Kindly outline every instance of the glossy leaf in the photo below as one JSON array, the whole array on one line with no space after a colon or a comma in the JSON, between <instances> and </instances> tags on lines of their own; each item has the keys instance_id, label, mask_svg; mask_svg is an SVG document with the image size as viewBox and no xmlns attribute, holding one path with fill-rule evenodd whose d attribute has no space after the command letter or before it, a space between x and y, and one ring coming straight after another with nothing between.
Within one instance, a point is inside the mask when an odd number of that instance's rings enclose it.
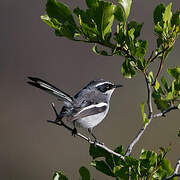
<instances>
[{"instance_id":1,"label":"glossy leaf","mask_svg":"<svg viewBox=\"0 0 180 180\"><path fill-rule=\"evenodd\" d=\"M128 17L130 12L132 1L133 0L118 0L119 4L120 3L124 10L126 15L126 19Z\"/></svg>"},{"instance_id":2,"label":"glossy leaf","mask_svg":"<svg viewBox=\"0 0 180 180\"><path fill-rule=\"evenodd\" d=\"M180 79L180 67L176 67L171 69L169 67L167 70L168 74L175 78L176 79Z\"/></svg>"},{"instance_id":3,"label":"glossy leaf","mask_svg":"<svg viewBox=\"0 0 180 180\"><path fill-rule=\"evenodd\" d=\"M99 0L86 0L86 3L89 8L93 8L98 6Z\"/></svg>"},{"instance_id":4,"label":"glossy leaf","mask_svg":"<svg viewBox=\"0 0 180 180\"><path fill-rule=\"evenodd\" d=\"M102 160L100 161L95 160L91 162L91 166L95 167L96 169L105 174L109 176L115 177L114 176L114 175L112 171L108 165L103 161Z\"/></svg>"},{"instance_id":5,"label":"glossy leaf","mask_svg":"<svg viewBox=\"0 0 180 180\"><path fill-rule=\"evenodd\" d=\"M163 14L163 20L165 23L166 21L169 26L170 26L171 19L172 15L172 13L171 9L172 3L170 3L165 9L164 13Z\"/></svg>"},{"instance_id":6,"label":"glossy leaf","mask_svg":"<svg viewBox=\"0 0 180 180\"><path fill-rule=\"evenodd\" d=\"M77 33L77 27L74 20L70 10L69 9L66 5L56 1L57 0L48 0L46 6L46 11L48 15L49 16L42 16L42 20L55 29L56 35L60 36L64 36L68 38L73 40L78 34Z\"/></svg>"},{"instance_id":7,"label":"glossy leaf","mask_svg":"<svg viewBox=\"0 0 180 180\"><path fill-rule=\"evenodd\" d=\"M80 180L90 180L90 175L89 170L85 167L84 166L79 169L79 173L81 177Z\"/></svg>"},{"instance_id":8,"label":"glossy leaf","mask_svg":"<svg viewBox=\"0 0 180 180\"><path fill-rule=\"evenodd\" d=\"M46 10L50 18L51 17L56 18L60 23L65 24L63 23L68 23L73 25L76 26L75 23L75 22L72 15L70 10L69 10L68 6L55 0L48 0L47 4L46 5Z\"/></svg>"},{"instance_id":9,"label":"glossy leaf","mask_svg":"<svg viewBox=\"0 0 180 180\"><path fill-rule=\"evenodd\" d=\"M148 79L151 84L154 82L154 76L152 71L150 71L148 75Z\"/></svg>"},{"instance_id":10,"label":"glossy leaf","mask_svg":"<svg viewBox=\"0 0 180 180\"><path fill-rule=\"evenodd\" d=\"M176 26L180 26L180 10L177 11L177 12L173 14L171 21L171 24Z\"/></svg>"},{"instance_id":11,"label":"glossy leaf","mask_svg":"<svg viewBox=\"0 0 180 180\"><path fill-rule=\"evenodd\" d=\"M149 118L148 120L146 113L144 111L144 107L145 103L141 103L140 107L141 105L141 111L142 117L144 124L144 125L149 122Z\"/></svg>"},{"instance_id":12,"label":"glossy leaf","mask_svg":"<svg viewBox=\"0 0 180 180\"><path fill-rule=\"evenodd\" d=\"M126 59L122 65L121 67L121 71L124 77L127 78L131 78L135 76L136 74L135 70L133 68L130 63L128 59Z\"/></svg>"},{"instance_id":13,"label":"glossy leaf","mask_svg":"<svg viewBox=\"0 0 180 180\"><path fill-rule=\"evenodd\" d=\"M133 28L134 28L135 32L134 30L134 34L133 32L135 38L139 37L140 35L141 30L143 26L143 23L139 24L135 21L132 21L128 23L127 26L127 30L129 30Z\"/></svg>"},{"instance_id":14,"label":"glossy leaf","mask_svg":"<svg viewBox=\"0 0 180 180\"><path fill-rule=\"evenodd\" d=\"M154 24L157 24L158 22L162 22L163 18L163 14L165 10L165 5L163 4L159 4L155 9L153 15Z\"/></svg>"},{"instance_id":15,"label":"glossy leaf","mask_svg":"<svg viewBox=\"0 0 180 180\"><path fill-rule=\"evenodd\" d=\"M117 19L120 23L124 23L126 21L126 17L123 10L120 6L116 6L115 9L114 13L115 19Z\"/></svg>"},{"instance_id":16,"label":"glossy leaf","mask_svg":"<svg viewBox=\"0 0 180 180\"><path fill-rule=\"evenodd\" d=\"M161 81L163 85L167 92L169 92L169 89L168 84L164 76L162 76Z\"/></svg>"}]
</instances>

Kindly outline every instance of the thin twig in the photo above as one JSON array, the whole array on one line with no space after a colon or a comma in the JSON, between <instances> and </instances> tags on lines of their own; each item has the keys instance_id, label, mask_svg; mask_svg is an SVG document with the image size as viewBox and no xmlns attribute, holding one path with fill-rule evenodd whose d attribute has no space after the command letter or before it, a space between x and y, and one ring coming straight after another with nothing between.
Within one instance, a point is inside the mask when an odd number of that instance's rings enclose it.
<instances>
[{"instance_id":1,"label":"thin twig","mask_svg":"<svg viewBox=\"0 0 180 180\"><path fill-rule=\"evenodd\" d=\"M139 141L140 137L141 137L148 126L151 122L152 120L152 118L147 121L149 122L142 126L142 127L139 131L135 137L131 142L128 147L126 151L125 156L129 156L130 155L135 144Z\"/></svg>"},{"instance_id":2,"label":"thin twig","mask_svg":"<svg viewBox=\"0 0 180 180\"><path fill-rule=\"evenodd\" d=\"M83 139L89 143L99 147L114 155L118 157L122 160L124 161L126 159L120 154L115 152L107 147L103 144L101 143L92 141L89 137L86 137L86 136L82 134L77 132L75 135ZM56 115L56 120L54 121L48 120L49 123L56 124L57 126L61 126L65 127L65 128L73 133L74 131L74 129L68 126L60 119L59 120L59 116L55 107L53 103L52 102L52 106L54 111Z\"/></svg>"},{"instance_id":3,"label":"thin twig","mask_svg":"<svg viewBox=\"0 0 180 180\"><path fill-rule=\"evenodd\" d=\"M155 114L154 113L153 118L164 117L165 117L165 115L169 112L173 110L177 110L179 108L177 106L173 106L171 107L170 107L162 112L157 114Z\"/></svg>"},{"instance_id":4,"label":"thin twig","mask_svg":"<svg viewBox=\"0 0 180 180\"><path fill-rule=\"evenodd\" d=\"M152 85L154 86L160 74L163 67L163 65L165 58L165 52L163 52L162 55L161 61L159 66L158 71L155 77L154 81Z\"/></svg>"},{"instance_id":5,"label":"thin twig","mask_svg":"<svg viewBox=\"0 0 180 180\"><path fill-rule=\"evenodd\" d=\"M165 178L164 180L168 180L173 178L174 177L180 177L180 173L178 173L180 166L180 159L179 159L176 164L173 174Z\"/></svg>"},{"instance_id":6,"label":"thin twig","mask_svg":"<svg viewBox=\"0 0 180 180\"><path fill-rule=\"evenodd\" d=\"M147 60L152 63L157 57L169 49L169 46L167 47L161 51L157 53L154 57L152 57L153 51L149 59Z\"/></svg>"}]
</instances>

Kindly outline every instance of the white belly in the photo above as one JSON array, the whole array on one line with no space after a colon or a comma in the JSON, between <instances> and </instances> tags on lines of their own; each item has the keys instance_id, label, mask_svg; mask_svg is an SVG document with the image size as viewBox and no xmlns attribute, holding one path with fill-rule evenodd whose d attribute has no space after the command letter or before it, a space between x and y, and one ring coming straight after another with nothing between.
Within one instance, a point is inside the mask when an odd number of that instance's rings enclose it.
<instances>
[{"instance_id":1,"label":"white belly","mask_svg":"<svg viewBox=\"0 0 180 180\"><path fill-rule=\"evenodd\" d=\"M107 108L105 112L100 113L90 116L89 116L76 120L76 125L83 128L88 128L86 129L91 128L92 128L96 126L104 119L107 114L109 108Z\"/></svg>"}]
</instances>

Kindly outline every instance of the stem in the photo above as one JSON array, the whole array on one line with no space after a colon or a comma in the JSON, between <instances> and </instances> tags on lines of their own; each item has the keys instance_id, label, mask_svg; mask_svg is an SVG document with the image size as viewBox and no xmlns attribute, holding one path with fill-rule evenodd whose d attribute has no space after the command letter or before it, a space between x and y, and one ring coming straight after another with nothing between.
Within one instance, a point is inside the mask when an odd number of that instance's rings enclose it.
<instances>
[{"instance_id":1,"label":"stem","mask_svg":"<svg viewBox=\"0 0 180 180\"><path fill-rule=\"evenodd\" d=\"M165 58L165 52L163 52L161 60L158 71L155 78L153 85L154 86L159 76L162 69Z\"/></svg>"},{"instance_id":2,"label":"stem","mask_svg":"<svg viewBox=\"0 0 180 180\"><path fill-rule=\"evenodd\" d=\"M157 114L155 114L154 113L153 118L164 117L165 117L165 115L169 112L173 110L177 110L179 108L177 106L173 106L171 107L170 107L162 112Z\"/></svg>"},{"instance_id":3,"label":"stem","mask_svg":"<svg viewBox=\"0 0 180 180\"><path fill-rule=\"evenodd\" d=\"M148 122L143 126L142 127L139 131L135 137L131 142L126 151L125 156L129 156L131 153L134 146L139 140L141 136L142 136L144 132L151 122L153 118L153 114L152 101L152 91L151 84L148 79L147 74L148 73L144 72L144 75L147 87L147 95L148 93L147 102L149 114L148 117Z\"/></svg>"}]
</instances>

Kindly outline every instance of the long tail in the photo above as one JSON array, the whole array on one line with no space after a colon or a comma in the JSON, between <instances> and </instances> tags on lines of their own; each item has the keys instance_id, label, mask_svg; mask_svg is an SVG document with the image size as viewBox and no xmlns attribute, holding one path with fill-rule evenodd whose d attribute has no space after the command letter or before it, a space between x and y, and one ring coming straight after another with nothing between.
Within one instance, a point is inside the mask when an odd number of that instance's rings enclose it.
<instances>
[{"instance_id":1,"label":"long tail","mask_svg":"<svg viewBox=\"0 0 180 180\"><path fill-rule=\"evenodd\" d=\"M39 78L35 77L28 77L31 81L26 82L31 85L41 89L52 95L56 96L59 100L68 102L72 103L73 99L72 97L59 89L47 82Z\"/></svg>"}]
</instances>

